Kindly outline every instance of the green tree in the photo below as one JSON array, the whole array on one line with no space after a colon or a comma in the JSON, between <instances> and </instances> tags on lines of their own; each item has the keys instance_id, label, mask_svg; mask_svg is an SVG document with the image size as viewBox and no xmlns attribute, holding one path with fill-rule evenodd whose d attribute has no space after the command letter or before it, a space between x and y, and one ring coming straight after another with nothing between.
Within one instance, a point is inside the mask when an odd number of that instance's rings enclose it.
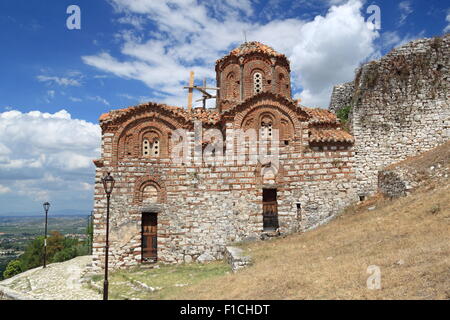
<instances>
[{"instance_id":1,"label":"green tree","mask_svg":"<svg viewBox=\"0 0 450 320\"><path fill-rule=\"evenodd\" d=\"M78 256L77 248L75 247L68 247L58 252L53 256L52 261L54 263L59 262L63 262L74 258L77 256Z\"/></svg>"},{"instance_id":2,"label":"green tree","mask_svg":"<svg viewBox=\"0 0 450 320\"><path fill-rule=\"evenodd\" d=\"M56 231L52 231L49 236L47 240L47 261L51 261L53 257L56 253L61 251L66 247L65 243L66 239L60 232Z\"/></svg>"},{"instance_id":3,"label":"green tree","mask_svg":"<svg viewBox=\"0 0 450 320\"><path fill-rule=\"evenodd\" d=\"M20 256L20 260L24 271L43 265L44 249L43 251L44 241L44 236L39 236L29 243L25 250L24 254Z\"/></svg>"},{"instance_id":4,"label":"green tree","mask_svg":"<svg viewBox=\"0 0 450 320\"><path fill-rule=\"evenodd\" d=\"M89 249L86 243L80 243L78 239L65 237L60 233L53 230L47 240L47 261L51 263L67 261L81 255L85 255L89 254ZM29 243L24 252L19 258L21 265L21 272L38 267L43 265L44 253L44 236L39 236Z\"/></svg>"},{"instance_id":5,"label":"green tree","mask_svg":"<svg viewBox=\"0 0 450 320\"><path fill-rule=\"evenodd\" d=\"M22 272L23 272L21 261L17 260L12 260L14 261L10 261L7 266L5 271L3 272L3 276L5 279L10 278Z\"/></svg>"}]
</instances>

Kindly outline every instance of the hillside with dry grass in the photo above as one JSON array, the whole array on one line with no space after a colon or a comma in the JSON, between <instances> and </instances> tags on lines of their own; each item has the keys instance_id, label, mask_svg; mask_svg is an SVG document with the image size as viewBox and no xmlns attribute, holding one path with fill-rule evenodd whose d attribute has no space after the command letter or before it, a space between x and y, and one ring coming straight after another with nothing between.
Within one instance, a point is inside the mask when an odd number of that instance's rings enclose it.
<instances>
[{"instance_id":1,"label":"hillside with dry grass","mask_svg":"<svg viewBox=\"0 0 450 320\"><path fill-rule=\"evenodd\" d=\"M341 216L329 224L312 231L266 242L255 243L244 247L255 261L253 266L238 273L215 278L184 289L171 298L218 299L450 299L450 202L449 179L445 185L420 191L412 195L395 201L376 199L355 208L350 208ZM368 290L366 284L368 276L367 269L370 265L379 266L381 271L381 290Z\"/></svg>"}]
</instances>

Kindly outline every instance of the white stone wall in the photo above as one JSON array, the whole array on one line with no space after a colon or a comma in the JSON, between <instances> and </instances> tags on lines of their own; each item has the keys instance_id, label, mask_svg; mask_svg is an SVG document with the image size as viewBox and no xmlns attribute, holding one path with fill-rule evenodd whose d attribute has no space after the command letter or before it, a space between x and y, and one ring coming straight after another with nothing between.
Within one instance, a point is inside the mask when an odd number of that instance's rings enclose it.
<instances>
[{"instance_id":1,"label":"white stone wall","mask_svg":"<svg viewBox=\"0 0 450 320\"><path fill-rule=\"evenodd\" d=\"M333 89L332 95L329 107L329 110L335 113L339 110L345 107L353 105L352 104L352 102L354 90L354 81L335 86Z\"/></svg>"}]
</instances>

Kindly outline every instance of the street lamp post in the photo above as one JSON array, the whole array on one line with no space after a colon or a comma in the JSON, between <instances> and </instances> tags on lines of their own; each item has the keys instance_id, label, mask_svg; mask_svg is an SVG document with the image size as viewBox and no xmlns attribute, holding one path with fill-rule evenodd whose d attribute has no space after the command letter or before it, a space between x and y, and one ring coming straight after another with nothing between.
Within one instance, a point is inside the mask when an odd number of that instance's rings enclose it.
<instances>
[{"instance_id":1,"label":"street lamp post","mask_svg":"<svg viewBox=\"0 0 450 320\"><path fill-rule=\"evenodd\" d=\"M104 281L103 300L108 300L108 267L109 245L109 225L110 203L110 197L114 187L115 181L109 172L102 180L103 185L107 198L107 204L106 227L106 232L105 255L105 272Z\"/></svg>"},{"instance_id":2,"label":"street lamp post","mask_svg":"<svg viewBox=\"0 0 450 320\"><path fill-rule=\"evenodd\" d=\"M44 259L43 268L46 268L47 248L47 234L48 216L48 212L50 207L50 203L49 202L45 202L43 205L45 212L45 229L44 248Z\"/></svg>"}]
</instances>

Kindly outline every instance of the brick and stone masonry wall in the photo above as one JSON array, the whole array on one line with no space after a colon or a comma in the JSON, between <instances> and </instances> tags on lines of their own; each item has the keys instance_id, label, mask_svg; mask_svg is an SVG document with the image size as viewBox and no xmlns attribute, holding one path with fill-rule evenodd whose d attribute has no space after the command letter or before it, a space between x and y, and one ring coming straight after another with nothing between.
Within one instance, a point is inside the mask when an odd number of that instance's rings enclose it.
<instances>
[{"instance_id":1,"label":"brick and stone masonry wall","mask_svg":"<svg viewBox=\"0 0 450 320\"><path fill-rule=\"evenodd\" d=\"M449 91L450 77L449 70L450 66L449 62L450 34L438 38L417 40L395 49L381 59L362 66L358 71L354 82L353 105L350 117L352 134L355 138L355 154L356 174L359 195L369 195L374 193L377 189L378 172L384 167L428 150L450 139L450 102ZM338 101L341 97L332 97L332 101Z\"/></svg>"},{"instance_id":2,"label":"brick and stone masonry wall","mask_svg":"<svg viewBox=\"0 0 450 320\"><path fill-rule=\"evenodd\" d=\"M116 181L115 190L111 200L110 267L127 267L141 263L141 216L146 207L133 200L136 196L136 190L142 181L151 180L161 184L164 199L156 205L158 212L158 258L164 262L175 263L222 258L226 246L249 237L259 237L263 229L262 204L262 191L264 187L275 187L278 191L278 203L280 231L286 233L312 228L328 220L349 204L357 200L354 181L355 176L353 170L354 152L346 147L329 147L310 149L305 141L301 151L295 144L282 147L279 175L274 179L264 179L260 177L261 166L232 164L223 166L195 165L184 166L172 164L169 159L150 160L132 159L121 161L116 165L111 162L113 134L105 133L103 139L103 149L104 167L97 169L96 179L94 247L94 269L100 269L103 265L105 232L106 200L100 180L105 173L110 170ZM303 133L304 137L308 137L307 128ZM301 208L296 207L298 202Z\"/></svg>"}]
</instances>

